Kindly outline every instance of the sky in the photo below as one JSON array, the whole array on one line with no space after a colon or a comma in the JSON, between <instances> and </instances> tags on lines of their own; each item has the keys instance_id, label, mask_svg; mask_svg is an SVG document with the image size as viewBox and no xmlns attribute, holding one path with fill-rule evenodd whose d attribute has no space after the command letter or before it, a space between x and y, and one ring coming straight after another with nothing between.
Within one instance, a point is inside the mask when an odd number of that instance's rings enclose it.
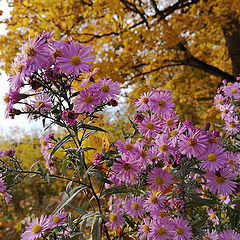
<instances>
[{"instance_id":1,"label":"sky","mask_svg":"<svg viewBox=\"0 0 240 240\"><path fill-rule=\"evenodd\" d=\"M32 133L30 132L35 131L40 128L41 128L41 123L39 122L33 121L29 122L29 120L25 117L27 116L16 116L14 120L10 118L6 119L4 115L5 111L6 104L4 103L3 98L8 91L9 89L9 82L7 81L8 77L4 71L0 70L0 82L1 85L0 90L0 136L8 135L8 134L13 132L13 129L19 128L23 129L26 133ZM0 20L4 19L9 18L11 9L9 8L6 0L0 0L0 8L3 12L3 16L0 16ZM5 24L0 24L0 31L1 35L6 33Z\"/></svg>"}]
</instances>

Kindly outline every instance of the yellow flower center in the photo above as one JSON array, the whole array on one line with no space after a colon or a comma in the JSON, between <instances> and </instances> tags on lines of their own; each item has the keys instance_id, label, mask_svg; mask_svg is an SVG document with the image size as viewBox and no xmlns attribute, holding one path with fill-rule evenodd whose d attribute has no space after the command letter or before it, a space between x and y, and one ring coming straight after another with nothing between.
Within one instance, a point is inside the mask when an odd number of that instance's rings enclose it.
<instances>
[{"instance_id":1,"label":"yellow flower center","mask_svg":"<svg viewBox=\"0 0 240 240\"><path fill-rule=\"evenodd\" d=\"M42 140L41 143L42 146L46 146L47 144L48 143L44 140Z\"/></svg>"},{"instance_id":2,"label":"yellow flower center","mask_svg":"<svg viewBox=\"0 0 240 240\"><path fill-rule=\"evenodd\" d=\"M165 228L163 227L159 227L157 230L157 234L160 236L162 236L166 235L167 232Z\"/></svg>"},{"instance_id":3,"label":"yellow flower center","mask_svg":"<svg viewBox=\"0 0 240 240\"><path fill-rule=\"evenodd\" d=\"M158 198L155 196L151 196L150 198L151 202L155 204L158 203Z\"/></svg>"},{"instance_id":4,"label":"yellow flower center","mask_svg":"<svg viewBox=\"0 0 240 240\"><path fill-rule=\"evenodd\" d=\"M215 162L217 159L217 155L213 153L210 153L210 155L209 153L207 157L208 161Z\"/></svg>"},{"instance_id":5,"label":"yellow flower center","mask_svg":"<svg viewBox=\"0 0 240 240\"><path fill-rule=\"evenodd\" d=\"M79 65L81 62L81 58L78 56L73 56L70 60L70 62L74 65Z\"/></svg>"},{"instance_id":6,"label":"yellow flower center","mask_svg":"<svg viewBox=\"0 0 240 240\"><path fill-rule=\"evenodd\" d=\"M229 164L234 166L235 165L235 161L233 160L228 160L228 162Z\"/></svg>"},{"instance_id":7,"label":"yellow flower center","mask_svg":"<svg viewBox=\"0 0 240 240\"><path fill-rule=\"evenodd\" d=\"M211 240L211 238L205 236L204 235L203 240Z\"/></svg>"},{"instance_id":8,"label":"yellow flower center","mask_svg":"<svg viewBox=\"0 0 240 240\"><path fill-rule=\"evenodd\" d=\"M237 125L233 122L230 122L229 125L230 128L235 128L236 126Z\"/></svg>"},{"instance_id":9,"label":"yellow flower center","mask_svg":"<svg viewBox=\"0 0 240 240\"><path fill-rule=\"evenodd\" d=\"M177 136L178 132L179 131L175 129L170 132L170 136L174 137Z\"/></svg>"},{"instance_id":10,"label":"yellow flower center","mask_svg":"<svg viewBox=\"0 0 240 240\"><path fill-rule=\"evenodd\" d=\"M158 106L163 107L167 104L166 103L164 100L159 100L158 102Z\"/></svg>"},{"instance_id":11,"label":"yellow flower center","mask_svg":"<svg viewBox=\"0 0 240 240\"><path fill-rule=\"evenodd\" d=\"M125 145L125 148L130 151L134 148L133 147L132 144L129 143Z\"/></svg>"},{"instance_id":12,"label":"yellow flower center","mask_svg":"<svg viewBox=\"0 0 240 240\"><path fill-rule=\"evenodd\" d=\"M159 216L162 217L167 217L167 211L165 210L160 210L159 212Z\"/></svg>"},{"instance_id":13,"label":"yellow flower center","mask_svg":"<svg viewBox=\"0 0 240 240\"><path fill-rule=\"evenodd\" d=\"M225 177L221 176L217 176L215 179L218 184L223 184L225 181Z\"/></svg>"},{"instance_id":14,"label":"yellow flower center","mask_svg":"<svg viewBox=\"0 0 240 240\"><path fill-rule=\"evenodd\" d=\"M145 97L144 98L143 97L141 101L143 102L141 103L147 104L149 102L149 98Z\"/></svg>"},{"instance_id":15,"label":"yellow flower center","mask_svg":"<svg viewBox=\"0 0 240 240\"><path fill-rule=\"evenodd\" d=\"M179 226L176 230L177 233L181 235L185 234L184 233L184 229L180 227Z\"/></svg>"},{"instance_id":16,"label":"yellow flower center","mask_svg":"<svg viewBox=\"0 0 240 240\"><path fill-rule=\"evenodd\" d=\"M174 122L172 119L169 119L169 121L168 119L166 123L168 127L169 125L170 127L173 126Z\"/></svg>"},{"instance_id":17,"label":"yellow flower center","mask_svg":"<svg viewBox=\"0 0 240 240\"><path fill-rule=\"evenodd\" d=\"M162 185L163 183L164 182L162 177L159 176L155 178L155 183L158 185Z\"/></svg>"},{"instance_id":18,"label":"yellow flower center","mask_svg":"<svg viewBox=\"0 0 240 240\"><path fill-rule=\"evenodd\" d=\"M211 213L209 216L213 219L216 219L216 217L215 213Z\"/></svg>"},{"instance_id":19,"label":"yellow flower center","mask_svg":"<svg viewBox=\"0 0 240 240\"><path fill-rule=\"evenodd\" d=\"M231 89L231 91L233 94L237 93L237 89Z\"/></svg>"},{"instance_id":20,"label":"yellow flower center","mask_svg":"<svg viewBox=\"0 0 240 240\"><path fill-rule=\"evenodd\" d=\"M120 202L117 206L118 208L122 208L123 206Z\"/></svg>"},{"instance_id":21,"label":"yellow flower center","mask_svg":"<svg viewBox=\"0 0 240 240\"><path fill-rule=\"evenodd\" d=\"M138 210L140 206L139 205L136 201L135 203L131 204L133 205L131 206L133 210Z\"/></svg>"},{"instance_id":22,"label":"yellow flower center","mask_svg":"<svg viewBox=\"0 0 240 240\"><path fill-rule=\"evenodd\" d=\"M55 58L60 57L62 55L62 51L60 49L56 49L53 55Z\"/></svg>"},{"instance_id":23,"label":"yellow flower center","mask_svg":"<svg viewBox=\"0 0 240 240\"><path fill-rule=\"evenodd\" d=\"M90 96L87 96L84 100L84 101L86 104L90 104L93 100L94 99Z\"/></svg>"},{"instance_id":24,"label":"yellow flower center","mask_svg":"<svg viewBox=\"0 0 240 240\"><path fill-rule=\"evenodd\" d=\"M218 100L217 103L221 105L223 103L222 100Z\"/></svg>"},{"instance_id":25,"label":"yellow flower center","mask_svg":"<svg viewBox=\"0 0 240 240\"><path fill-rule=\"evenodd\" d=\"M159 146L160 151L165 152L168 150L168 146L164 144Z\"/></svg>"},{"instance_id":26,"label":"yellow flower center","mask_svg":"<svg viewBox=\"0 0 240 240\"><path fill-rule=\"evenodd\" d=\"M142 158L146 158L147 156L147 152L143 150L144 151L141 151L140 155Z\"/></svg>"},{"instance_id":27,"label":"yellow flower center","mask_svg":"<svg viewBox=\"0 0 240 240\"><path fill-rule=\"evenodd\" d=\"M110 89L109 85L105 84L103 84L100 88L102 92L108 93Z\"/></svg>"},{"instance_id":28,"label":"yellow flower center","mask_svg":"<svg viewBox=\"0 0 240 240\"><path fill-rule=\"evenodd\" d=\"M223 195L220 197L223 201L227 199L228 198L224 195Z\"/></svg>"},{"instance_id":29,"label":"yellow flower center","mask_svg":"<svg viewBox=\"0 0 240 240\"><path fill-rule=\"evenodd\" d=\"M217 143L218 139L215 137L210 137L208 141L211 143Z\"/></svg>"},{"instance_id":30,"label":"yellow flower center","mask_svg":"<svg viewBox=\"0 0 240 240\"><path fill-rule=\"evenodd\" d=\"M58 223L63 219L61 217L57 216L55 217L54 217L53 221L54 223Z\"/></svg>"},{"instance_id":31,"label":"yellow flower center","mask_svg":"<svg viewBox=\"0 0 240 240\"><path fill-rule=\"evenodd\" d=\"M193 138L190 138L188 141L189 146L193 147L197 145L197 140Z\"/></svg>"},{"instance_id":32,"label":"yellow flower center","mask_svg":"<svg viewBox=\"0 0 240 240\"><path fill-rule=\"evenodd\" d=\"M151 123L147 123L146 126L149 130L153 130L155 126L153 126L155 125Z\"/></svg>"},{"instance_id":33,"label":"yellow flower center","mask_svg":"<svg viewBox=\"0 0 240 240\"><path fill-rule=\"evenodd\" d=\"M36 54L36 52L34 48L30 47L28 47L25 51L25 52L29 58L31 58L35 56Z\"/></svg>"},{"instance_id":34,"label":"yellow flower center","mask_svg":"<svg viewBox=\"0 0 240 240\"><path fill-rule=\"evenodd\" d=\"M113 213L113 214L110 215L110 221L113 222L117 221L118 217L117 215Z\"/></svg>"},{"instance_id":35,"label":"yellow flower center","mask_svg":"<svg viewBox=\"0 0 240 240\"><path fill-rule=\"evenodd\" d=\"M5 103L9 103L10 99L7 95L6 96L5 95L3 99Z\"/></svg>"},{"instance_id":36,"label":"yellow flower center","mask_svg":"<svg viewBox=\"0 0 240 240\"><path fill-rule=\"evenodd\" d=\"M131 169L131 164L127 163L125 163L123 167L125 171L130 171Z\"/></svg>"},{"instance_id":37,"label":"yellow flower center","mask_svg":"<svg viewBox=\"0 0 240 240\"><path fill-rule=\"evenodd\" d=\"M147 234L150 232L150 228L149 225L145 225L143 228L144 233Z\"/></svg>"},{"instance_id":38,"label":"yellow flower center","mask_svg":"<svg viewBox=\"0 0 240 240\"><path fill-rule=\"evenodd\" d=\"M44 101L40 100L36 102L36 108L40 108L44 105Z\"/></svg>"},{"instance_id":39,"label":"yellow flower center","mask_svg":"<svg viewBox=\"0 0 240 240\"><path fill-rule=\"evenodd\" d=\"M33 233L39 233L42 229L42 225L38 224L37 224L33 226L31 230Z\"/></svg>"}]
</instances>

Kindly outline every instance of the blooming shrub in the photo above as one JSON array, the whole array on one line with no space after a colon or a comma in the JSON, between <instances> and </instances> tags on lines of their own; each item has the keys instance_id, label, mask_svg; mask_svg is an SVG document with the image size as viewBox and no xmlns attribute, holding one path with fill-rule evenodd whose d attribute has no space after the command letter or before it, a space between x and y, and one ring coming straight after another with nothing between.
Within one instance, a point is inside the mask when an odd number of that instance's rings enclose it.
<instances>
[{"instance_id":1,"label":"blooming shrub","mask_svg":"<svg viewBox=\"0 0 240 240\"><path fill-rule=\"evenodd\" d=\"M46 160L45 169L37 164L33 165L30 170L23 169L13 149L1 150L1 157L9 157L9 160L1 160L1 174L0 191L4 196L7 203L11 200L10 191L3 180L7 176L21 176L22 180L32 174L38 175L49 182L53 179L67 180L66 194L49 216L45 213L29 222L21 236L21 240L50 239L91 239L115 239L180 240L197 239L212 240L216 239L225 240L240 239L240 230L239 167L240 160L239 147L239 109L240 87L239 82L227 84L219 89L215 99L215 106L220 109L225 125L221 131L211 130L208 123L204 129L196 128L190 121L180 122L177 114L174 110L174 102L170 91L153 89L134 102L137 108L132 124L132 132L125 133L125 140L118 140L107 150L97 153L90 164L86 162L85 153L94 149L83 146L83 142L91 135L104 129L94 125L94 118L109 105L116 106L119 92L119 84L108 77L94 80L97 69L90 72L91 63L94 59L89 46L85 46L70 39L66 42L50 40L52 34L44 33L35 39L30 39L23 47L23 51L14 61L10 78L10 90L6 97L7 104L6 117L13 117L20 114L27 114L31 120L42 119L45 129L54 124L66 129L67 134L60 140L55 138L54 133L47 133L41 139L41 152ZM89 199L89 205L85 208L71 204L80 195ZM57 150L65 153L65 157L57 163L52 159ZM81 85L82 90L76 90L75 84ZM11 186L18 183L14 181ZM22 105L21 109L15 108Z\"/></svg>"}]
</instances>

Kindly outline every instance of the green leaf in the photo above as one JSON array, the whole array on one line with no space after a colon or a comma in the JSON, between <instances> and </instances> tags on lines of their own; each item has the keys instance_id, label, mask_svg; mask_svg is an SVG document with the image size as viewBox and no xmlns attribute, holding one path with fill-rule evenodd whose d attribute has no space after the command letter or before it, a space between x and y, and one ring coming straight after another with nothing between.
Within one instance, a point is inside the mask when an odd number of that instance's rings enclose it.
<instances>
[{"instance_id":1,"label":"green leaf","mask_svg":"<svg viewBox=\"0 0 240 240\"><path fill-rule=\"evenodd\" d=\"M98 217L94 218L94 219L92 223L91 232L92 236L92 240L101 240L102 233L101 228L102 230L101 224L102 226L102 219L101 217Z\"/></svg>"},{"instance_id":2,"label":"green leaf","mask_svg":"<svg viewBox=\"0 0 240 240\"><path fill-rule=\"evenodd\" d=\"M101 196L100 197L107 195L117 194L118 193L126 193L131 192L131 189L127 188L129 187L123 186L114 186L116 187L109 188L102 192Z\"/></svg>"},{"instance_id":3,"label":"green leaf","mask_svg":"<svg viewBox=\"0 0 240 240\"><path fill-rule=\"evenodd\" d=\"M79 193L83 190L87 188L86 186L79 186L74 188L70 191L69 195L65 196L63 199L55 209L53 213L53 215L60 211L61 210L67 205L68 205L69 202L72 201L73 198Z\"/></svg>"},{"instance_id":4,"label":"green leaf","mask_svg":"<svg viewBox=\"0 0 240 240\"><path fill-rule=\"evenodd\" d=\"M112 184L112 182L108 180L106 174L98 170L95 169L90 171L89 170L88 175L90 175L99 180L105 183Z\"/></svg>"},{"instance_id":5,"label":"green leaf","mask_svg":"<svg viewBox=\"0 0 240 240\"><path fill-rule=\"evenodd\" d=\"M52 157L57 150L63 146L63 144L67 142L69 138L73 137L75 135L69 134L67 135L60 140L54 147L52 150L52 152L50 154L50 159Z\"/></svg>"},{"instance_id":6,"label":"green leaf","mask_svg":"<svg viewBox=\"0 0 240 240\"><path fill-rule=\"evenodd\" d=\"M99 127L94 126L86 124L80 124L79 126L78 124L78 129L88 129L98 131L106 132L107 134L107 131Z\"/></svg>"}]
</instances>

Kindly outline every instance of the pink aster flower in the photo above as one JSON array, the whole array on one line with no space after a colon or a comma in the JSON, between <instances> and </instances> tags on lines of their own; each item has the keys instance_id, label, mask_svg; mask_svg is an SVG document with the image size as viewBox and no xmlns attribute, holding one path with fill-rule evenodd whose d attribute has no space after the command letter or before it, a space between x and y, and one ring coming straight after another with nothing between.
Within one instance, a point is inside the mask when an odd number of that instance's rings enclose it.
<instances>
[{"instance_id":1,"label":"pink aster flower","mask_svg":"<svg viewBox=\"0 0 240 240\"><path fill-rule=\"evenodd\" d=\"M139 226L138 232L139 234L139 238L143 240L150 240L150 239L148 235L150 233L151 227L151 220L150 218L147 218L143 219L144 223L140 225Z\"/></svg>"},{"instance_id":2,"label":"pink aster flower","mask_svg":"<svg viewBox=\"0 0 240 240\"><path fill-rule=\"evenodd\" d=\"M2 178L1 174L0 177L0 196L2 195L4 198L7 204L8 203L11 201L12 197L8 192L6 185L3 179Z\"/></svg>"},{"instance_id":3,"label":"pink aster flower","mask_svg":"<svg viewBox=\"0 0 240 240\"><path fill-rule=\"evenodd\" d=\"M232 98L239 99L240 97L240 83L238 82L236 82L224 87L223 90L225 95L229 97L234 97Z\"/></svg>"},{"instance_id":4,"label":"pink aster flower","mask_svg":"<svg viewBox=\"0 0 240 240\"><path fill-rule=\"evenodd\" d=\"M124 154L122 154L121 156L121 160L119 157L117 160L119 162L114 162L112 166L113 171L115 172L119 180L127 183L130 183L137 177L139 172L140 172L139 165L138 161L132 157Z\"/></svg>"},{"instance_id":5,"label":"pink aster flower","mask_svg":"<svg viewBox=\"0 0 240 240\"><path fill-rule=\"evenodd\" d=\"M227 164L230 169L232 169L232 171L236 171L236 173L240 164L239 158L237 154L232 152L228 152L230 151L226 152Z\"/></svg>"},{"instance_id":6,"label":"pink aster flower","mask_svg":"<svg viewBox=\"0 0 240 240\"><path fill-rule=\"evenodd\" d=\"M215 224L218 225L219 223L219 219L215 212L214 213L213 209L209 209L208 211L207 209L207 214L209 215L209 219Z\"/></svg>"},{"instance_id":7,"label":"pink aster flower","mask_svg":"<svg viewBox=\"0 0 240 240\"><path fill-rule=\"evenodd\" d=\"M220 134L219 132L214 130L215 131L207 132L206 131L208 138L208 142L210 146L214 146L212 145L218 146L220 143Z\"/></svg>"},{"instance_id":8,"label":"pink aster flower","mask_svg":"<svg viewBox=\"0 0 240 240\"><path fill-rule=\"evenodd\" d=\"M37 96L36 99L32 100L32 106L41 113L43 114L45 111L50 110L53 106L53 104L50 96L46 94L41 94Z\"/></svg>"},{"instance_id":9,"label":"pink aster flower","mask_svg":"<svg viewBox=\"0 0 240 240\"><path fill-rule=\"evenodd\" d=\"M178 218L173 218L172 222L173 224L173 231L172 229L173 239L176 240L188 240L192 239L193 234L192 234L191 230L193 229L188 225L188 222L180 217L176 217Z\"/></svg>"},{"instance_id":10,"label":"pink aster flower","mask_svg":"<svg viewBox=\"0 0 240 240\"><path fill-rule=\"evenodd\" d=\"M235 106L231 104L227 104L221 107L221 118L224 120L226 120L233 116L234 116L235 108Z\"/></svg>"},{"instance_id":11,"label":"pink aster flower","mask_svg":"<svg viewBox=\"0 0 240 240\"><path fill-rule=\"evenodd\" d=\"M172 129L171 130L169 133L169 138L170 144L172 147L176 147L177 145L179 136L181 136L181 135L185 130L185 128L181 125L183 124L179 123L178 126Z\"/></svg>"},{"instance_id":12,"label":"pink aster flower","mask_svg":"<svg viewBox=\"0 0 240 240\"><path fill-rule=\"evenodd\" d=\"M166 199L165 195L164 197L163 195L150 193L147 198L144 202L144 208L145 210L150 212L156 210L161 209L159 208L164 208L165 206L164 202Z\"/></svg>"},{"instance_id":13,"label":"pink aster flower","mask_svg":"<svg viewBox=\"0 0 240 240\"><path fill-rule=\"evenodd\" d=\"M120 153L123 153L129 155L129 154L133 154L137 151L136 150L135 146L131 143L131 139L126 139L125 141L117 140L115 144L115 145Z\"/></svg>"},{"instance_id":14,"label":"pink aster flower","mask_svg":"<svg viewBox=\"0 0 240 240\"><path fill-rule=\"evenodd\" d=\"M203 153L204 152L206 148L208 143L208 139L207 135L203 134L200 130L193 130L189 129L189 131L188 135L186 135L182 134L179 138L179 148L180 152L190 158L192 157L196 157Z\"/></svg>"},{"instance_id":15,"label":"pink aster flower","mask_svg":"<svg viewBox=\"0 0 240 240\"><path fill-rule=\"evenodd\" d=\"M150 184L149 189L152 190L156 191L156 192L160 190L160 191L164 191L166 188L172 184L173 184L173 178L171 174L165 170L163 170L159 168L153 168L149 174L148 173L147 179L147 183Z\"/></svg>"},{"instance_id":16,"label":"pink aster flower","mask_svg":"<svg viewBox=\"0 0 240 240\"><path fill-rule=\"evenodd\" d=\"M149 110L149 104L150 98L151 98L153 93L151 92L146 92L148 93L143 93L140 97L139 99L134 102L134 105L137 106L137 111L145 111Z\"/></svg>"},{"instance_id":17,"label":"pink aster flower","mask_svg":"<svg viewBox=\"0 0 240 240\"><path fill-rule=\"evenodd\" d=\"M150 111L151 109L153 113L163 116L172 111L172 109L174 106L174 101L171 95L171 91L161 90L157 91L155 91L153 95L150 99L149 105L150 107Z\"/></svg>"},{"instance_id":18,"label":"pink aster flower","mask_svg":"<svg viewBox=\"0 0 240 240\"><path fill-rule=\"evenodd\" d=\"M219 240L219 238L218 233L214 230L210 231L212 232L209 231L205 233L202 239L203 240Z\"/></svg>"},{"instance_id":19,"label":"pink aster flower","mask_svg":"<svg viewBox=\"0 0 240 240\"><path fill-rule=\"evenodd\" d=\"M233 134L238 133L240 130L240 123L238 118L236 117L238 116L232 117L232 116L224 120L226 121L225 124L225 128L228 133Z\"/></svg>"},{"instance_id":20,"label":"pink aster flower","mask_svg":"<svg viewBox=\"0 0 240 240\"><path fill-rule=\"evenodd\" d=\"M156 115L150 115L152 116L147 115L142 122L138 124L139 128L139 132L144 136L148 138L155 138L160 131L161 130L160 121Z\"/></svg>"},{"instance_id":21,"label":"pink aster flower","mask_svg":"<svg viewBox=\"0 0 240 240\"><path fill-rule=\"evenodd\" d=\"M148 160L148 152L147 147L148 149L148 145L147 141L144 140L140 142L136 142L134 145L135 149L136 149L135 156L138 162L141 169L141 170L145 170L147 166Z\"/></svg>"},{"instance_id":22,"label":"pink aster flower","mask_svg":"<svg viewBox=\"0 0 240 240\"><path fill-rule=\"evenodd\" d=\"M114 212L116 211L109 213L106 214L109 220L106 224L106 226L107 226L111 229L117 229L122 226L124 222L123 213L119 212Z\"/></svg>"},{"instance_id":23,"label":"pink aster flower","mask_svg":"<svg viewBox=\"0 0 240 240\"><path fill-rule=\"evenodd\" d=\"M78 114L73 110L66 110L62 112L62 117L65 122L70 126L74 126L77 122L77 120Z\"/></svg>"},{"instance_id":24,"label":"pink aster flower","mask_svg":"<svg viewBox=\"0 0 240 240\"><path fill-rule=\"evenodd\" d=\"M75 99L74 100L74 110L79 113L87 112L89 113L93 112L94 109L101 103L99 97L95 95L94 91L90 86L89 88L85 88L79 92L79 93Z\"/></svg>"},{"instance_id":25,"label":"pink aster flower","mask_svg":"<svg viewBox=\"0 0 240 240\"><path fill-rule=\"evenodd\" d=\"M51 228L53 228L61 226L65 224L66 222L66 218L68 214L64 213L65 212L61 212L55 215L51 216L50 215L50 220Z\"/></svg>"},{"instance_id":26,"label":"pink aster flower","mask_svg":"<svg viewBox=\"0 0 240 240\"><path fill-rule=\"evenodd\" d=\"M177 124L179 119L176 112L175 111L171 111L169 112L165 115L162 117L161 122L162 132L167 132L171 131L171 130L176 128Z\"/></svg>"},{"instance_id":27,"label":"pink aster flower","mask_svg":"<svg viewBox=\"0 0 240 240\"><path fill-rule=\"evenodd\" d=\"M206 176L207 181L206 186L209 187L210 191L219 195L226 195L230 194L234 192L238 184L237 183L230 180L231 179L236 177L236 174L230 172L228 171L230 170L225 168L215 173L210 171L210 172L207 173Z\"/></svg>"},{"instance_id":28,"label":"pink aster flower","mask_svg":"<svg viewBox=\"0 0 240 240\"><path fill-rule=\"evenodd\" d=\"M162 218L170 217L170 213L167 209L166 211L166 206L163 208L159 207L159 208L152 210L152 209L149 211L150 215L153 219L157 219Z\"/></svg>"},{"instance_id":29,"label":"pink aster flower","mask_svg":"<svg viewBox=\"0 0 240 240\"><path fill-rule=\"evenodd\" d=\"M228 195L220 195L219 197L222 204L228 204L230 201L230 199Z\"/></svg>"},{"instance_id":30,"label":"pink aster flower","mask_svg":"<svg viewBox=\"0 0 240 240\"><path fill-rule=\"evenodd\" d=\"M40 238L44 233L46 230L51 228L51 225L50 218L45 215L41 215L41 217L39 218L37 218L27 225L25 232L21 235L21 240L36 240Z\"/></svg>"},{"instance_id":31,"label":"pink aster flower","mask_svg":"<svg viewBox=\"0 0 240 240\"><path fill-rule=\"evenodd\" d=\"M214 105L219 109L221 109L222 105L223 107L224 105L229 103L229 100L221 94L217 94L216 96L215 94L214 101Z\"/></svg>"},{"instance_id":32,"label":"pink aster flower","mask_svg":"<svg viewBox=\"0 0 240 240\"><path fill-rule=\"evenodd\" d=\"M159 157L159 150L155 147L154 146L148 149L148 164L151 164L159 162L159 161L163 159Z\"/></svg>"},{"instance_id":33,"label":"pink aster flower","mask_svg":"<svg viewBox=\"0 0 240 240\"><path fill-rule=\"evenodd\" d=\"M4 153L3 152L4 156L13 157L16 151L14 148L11 147L9 148L3 151L5 152Z\"/></svg>"},{"instance_id":34,"label":"pink aster flower","mask_svg":"<svg viewBox=\"0 0 240 240\"><path fill-rule=\"evenodd\" d=\"M117 199L114 203L114 211L119 212L124 212L125 206L125 201L122 199Z\"/></svg>"},{"instance_id":35,"label":"pink aster flower","mask_svg":"<svg viewBox=\"0 0 240 240\"><path fill-rule=\"evenodd\" d=\"M145 212L143 207L144 203L144 200L138 197L134 197L129 199L126 201L125 209L125 212L131 216L131 217L135 218L142 217Z\"/></svg>"},{"instance_id":36,"label":"pink aster flower","mask_svg":"<svg viewBox=\"0 0 240 240\"><path fill-rule=\"evenodd\" d=\"M96 93L94 94L98 95L102 102L103 101L107 101L111 99L116 99L120 92L118 89L119 89L119 84L118 82L114 82L109 78L102 78L100 81L93 84L92 85L93 89Z\"/></svg>"},{"instance_id":37,"label":"pink aster flower","mask_svg":"<svg viewBox=\"0 0 240 240\"><path fill-rule=\"evenodd\" d=\"M172 230L173 232L173 227L171 223L168 218L159 218L157 219L152 221L151 228L149 235L150 240L151 239L158 240L167 240L172 238L173 237Z\"/></svg>"},{"instance_id":38,"label":"pink aster flower","mask_svg":"<svg viewBox=\"0 0 240 240\"><path fill-rule=\"evenodd\" d=\"M240 240L240 234L233 230L223 230L223 231L219 233L219 240Z\"/></svg>"},{"instance_id":39,"label":"pink aster flower","mask_svg":"<svg viewBox=\"0 0 240 240\"><path fill-rule=\"evenodd\" d=\"M63 72L68 74L77 75L81 72L82 73L89 71L91 65L90 62L94 61L94 56L89 54L93 48L86 45L84 46L77 42L71 41L62 51L62 55L56 58L56 66Z\"/></svg>"},{"instance_id":40,"label":"pink aster flower","mask_svg":"<svg viewBox=\"0 0 240 240\"><path fill-rule=\"evenodd\" d=\"M221 168L225 167L225 166L227 163L226 154L223 148L220 146L213 145L208 148L207 149L202 155L197 158L203 162L200 163L200 167L205 170L216 171L220 169Z\"/></svg>"}]
</instances>

